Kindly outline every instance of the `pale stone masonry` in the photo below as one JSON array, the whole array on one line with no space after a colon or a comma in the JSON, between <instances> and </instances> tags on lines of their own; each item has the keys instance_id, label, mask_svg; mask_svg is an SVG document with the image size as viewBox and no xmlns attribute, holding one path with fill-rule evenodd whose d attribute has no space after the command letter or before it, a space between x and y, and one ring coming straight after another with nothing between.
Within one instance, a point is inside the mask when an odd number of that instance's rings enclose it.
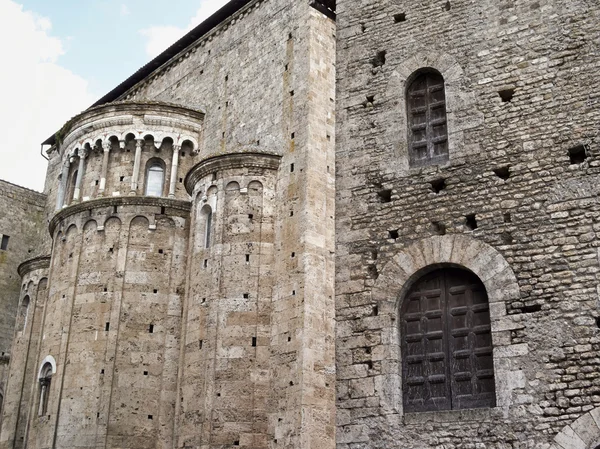
<instances>
[{"instance_id":1,"label":"pale stone masonry","mask_svg":"<svg viewBox=\"0 0 600 449\"><path fill-rule=\"evenodd\" d=\"M0 449L219 449L241 447L260 449L600 449L600 102L600 6L593 0L444 1L372 0L234 0L45 141L49 164L43 195L0 182L0 204L6 212L0 219L0 278L3 312L0 316L0 397L3 401Z\"/></svg>"},{"instance_id":2,"label":"pale stone masonry","mask_svg":"<svg viewBox=\"0 0 600 449\"><path fill-rule=\"evenodd\" d=\"M599 8L597 1L428 1L420 2L381 0L367 2L337 1L336 296L337 448L530 448L595 449L600 443L600 319L598 294L600 209L597 186L600 175L600 48ZM488 294L495 386L495 406L472 409L454 409L407 412L405 396L415 393L417 352L408 352L407 329L416 325L402 304L411 289L429 271L459 268L476 274ZM421 103L408 106L410 88L420 74L437 73L444 77L448 157L445 163L411 165L411 132L420 132L418 125L409 130L409 114L420 114ZM421 328L438 313L433 311L421 317ZM427 333L430 352L436 340L435 331ZM450 324L461 311L457 307L447 315ZM429 352L429 364L439 355Z\"/></svg>"},{"instance_id":3,"label":"pale stone masonry","mask_svg":"<svg viewBox=\"0 0 600 449\"><path fill-rule=\"evenodd\" d=\"M334 260L334 194L335 22L308 1L270 0L237 0L232 2L147 67L145 77L134 76L98 103L69 121L49 143L49 164L44 201L46 212L40 239L31 260L19 253L22 288L13 301L29 298L22 325L15 335L0 438L1 448L125 448L331 448L335 447Z\"/></svg>"}]
</instances>

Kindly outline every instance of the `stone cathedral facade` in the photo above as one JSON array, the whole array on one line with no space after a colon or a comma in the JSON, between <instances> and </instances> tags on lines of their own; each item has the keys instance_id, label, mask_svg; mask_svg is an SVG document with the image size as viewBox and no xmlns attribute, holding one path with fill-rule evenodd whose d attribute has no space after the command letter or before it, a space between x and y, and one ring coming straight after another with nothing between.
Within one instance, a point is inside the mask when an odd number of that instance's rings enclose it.
<instances>
[{"instance_id":1,"label":"stone cathedral facade","mask_svg":"<svg viewBox=\"0 0 600 449\"><path fill-rule=\"evenodd\" d=\"M600 441L600 7L595 0L408 1L402 0L233 0L44 142L49 167L43 195L0 182L0 202L6 212L0 219L0 281L4 311L0 319L1 449L222 449L226 448L339 449L598 449Z\"/></svg>"}]
</instances>

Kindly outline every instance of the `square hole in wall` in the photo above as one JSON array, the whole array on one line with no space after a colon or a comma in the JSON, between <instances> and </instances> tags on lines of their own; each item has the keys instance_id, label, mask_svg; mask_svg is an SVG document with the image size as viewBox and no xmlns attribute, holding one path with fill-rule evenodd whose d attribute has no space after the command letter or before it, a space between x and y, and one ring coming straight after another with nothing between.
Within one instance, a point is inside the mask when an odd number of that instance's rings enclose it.
<instances>
[{"instance_id":1,"label":"square hole in wall","mask_svg":"<svg viewBox=\"0 0 600 449\"><path fill-rule=\"evenodd\" d=\"M500 167L493 169L494 174L498 177L504 180L507 180L510 176L510 167L508 166L502 166L504 167Z\"/></svg>"},{"instance_id":2,"label":"square hole in wall","mask_svg":"<svg viewBox=\"0 0 600 449\"><path fill-rule=\"evenodd\" d=\"M148 374L148 371L144 371L143 374L144 376L148 376L149 372Z\"/></svg>"},{"instance_id":3,"label":"square hole in wall","mask_svg":"<svg viewBox=\"0 0 600 449\"><path fill-rule=\"evenodd\" d=\"M244 299L249 299L249 295L248 293L244 293L243 296Z\"/></svg>"},{"instance_id":4,"label":"square hole in wall","mask_svg":"<svg viewBox=\"0 0 600 449\"><path fill-rule=\"evenodd\" d=\"M399 237L399 231L397 230L389 230L388 233L389 238L395 240Z\"/></svg>"},{"instance_id":5,"label":"square hole in wall","mask_svg":"<svg viewBox=\"0 0 600 449\"><path fill-rule=\"evenodd\" d=\"M470 214L465 217L467 229L474 230L478 228L478 224L477 222L476 215L474 214Z\"/></svg>"},{"instance_id":6,"label":"square hole in wall","mask_svg":"<svg viewBox=\"0 0 600 449\"><path fill-rule=\"evenodd\" d=\"M568 150L571 165L572 164L580 164L584 162L587 158L587 154L585 145L578 145L573 147Z\"/></svg>"},{"instance_id":7,"label":"square hole in wall","mask_svg":"<svg viewBox=\"0 0 600 449\"><path fill-rule=\"evenodd\" d=\"M502 101L502 102L506 103L507 102L511 102L514 96L515 90L516 89L510 88L508 89L504 89L499 91L498 93Z\"/></svg>"},{"instance_id":8,"label":"square hole in wall","mask_svg":"<svg viewBox=\"0 0 600 449\"><path fill-rule=\"evenodd\" d=\"M441 178L439 178L430 182L431 188L432 191L437 194L439 193L447 187L445 179Z\"/></svg>"},{"instance_id":9,"label":"square hole in wall","mask_svg":"<svg viewBox=\"0 0 600 449\"><path fill-rule=\"evenodd\" d=\"M394 22L397 23L405 22L406 20L406 13L397 13L399 14L394 14Z\"/></svg>"}]
</instances>

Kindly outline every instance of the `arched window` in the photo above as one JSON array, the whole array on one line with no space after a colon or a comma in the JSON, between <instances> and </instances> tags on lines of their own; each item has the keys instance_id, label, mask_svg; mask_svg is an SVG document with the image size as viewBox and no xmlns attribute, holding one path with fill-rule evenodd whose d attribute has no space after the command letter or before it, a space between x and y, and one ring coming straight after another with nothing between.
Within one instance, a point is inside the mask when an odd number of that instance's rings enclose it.
<instances>
[{"instance_id":1,"label":"arched window","mask_svg":"<svg viewBox=\"0 0 600 449\"><path fill-rule=\"evenodd\" d=\"M418 279L405 297L401 309L401 335L403 394L405 412L413 412L490 407L495 406L495 390L489 305L486 291L481 281L469 271L453 268L443 268L431 272Z\"/></svg>"},{"instance_id":2,"label":"arched window","mask_svg":"<svg viewBox=\"0 0 600 449\"><path fill-rule=\"evenodd\" d=\"M71 175L68 186L67 195L65 200L65 204L71 204L73 201L75 190L78 173L78 170L74 170L74 171Z\"/></svg>"},{"instance_id":3,"label":"arched window","mask_svg":"<svg viewBox=\"0 0 600 449\"><path fill-rule=\"evenodd\" d=\"M205 205L201 211L205 226L204 231L204 242L205 248L209 248L211 246L212 228L212 217L213 215L211 206Z\"/></svg>"},{"instance_id":4,"label":"arched window","mask_svg":"<svg viewBox=\"0 0 600 449\"><path fill-rule=\"evenodd\" d=\"M448 140L445 93L445 86L444 79L440 73L432 70L418 72L408 86L407 93L408 139L410 166L433 165L448 161Z\"/></svg>"},{"instance_id":5,"label":"arched window","mask_svg":"<svg viewBox=\"0 0 600 449\"><path fill-rule=\"evenodd\" d=\"M43 416L47 413L49 392L53 373L53 367L51 363L47 361L43 366L40 372L39 381L40 386L39 399L38 416Z\"/></svg>"},{"instance_id":6,"label":"arched window","mask_svg":"<svg viewBox=\"0 0 600 449\"><path fill-rule=\"evenodd\" d=\"M29 296L25 296L22 300L21 305L19 309L19 313L17 323L17 328L20 332L21 331L25 330L28 312L28 310L30 302L30 298Z\"/></svg>"},{"instance_id":7,"label":"arched window","mask_svg":"<svg viewBox=\"0 0 600 449\"><path fill-rule=\"evenodd\" d=\"M163 161L158 159L151 159L147 165L146 173L146 177L145 196L151 196L160 197L163 193L165 167Z\"/></svg>"}]
</instances>

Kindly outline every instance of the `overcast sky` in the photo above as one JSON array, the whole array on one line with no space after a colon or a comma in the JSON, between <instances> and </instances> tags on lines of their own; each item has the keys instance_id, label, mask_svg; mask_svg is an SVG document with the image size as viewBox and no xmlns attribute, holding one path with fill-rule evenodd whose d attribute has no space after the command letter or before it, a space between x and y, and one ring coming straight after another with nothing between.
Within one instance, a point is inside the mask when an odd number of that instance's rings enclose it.
<instances>
[{"instance_id":1,"label":"overcast sky","mask_svg":"<svg viewBox=\"0 0 600 449\"><path fill-rule=\"evenodd\" d=\"M42 192L45 176L46 162L40 154L40 144L54 133L70 118L85 109L132 74L189 30L225 4L228 0L0 0L0 157L0 178Z\"/></svg>"}]
</instances>

